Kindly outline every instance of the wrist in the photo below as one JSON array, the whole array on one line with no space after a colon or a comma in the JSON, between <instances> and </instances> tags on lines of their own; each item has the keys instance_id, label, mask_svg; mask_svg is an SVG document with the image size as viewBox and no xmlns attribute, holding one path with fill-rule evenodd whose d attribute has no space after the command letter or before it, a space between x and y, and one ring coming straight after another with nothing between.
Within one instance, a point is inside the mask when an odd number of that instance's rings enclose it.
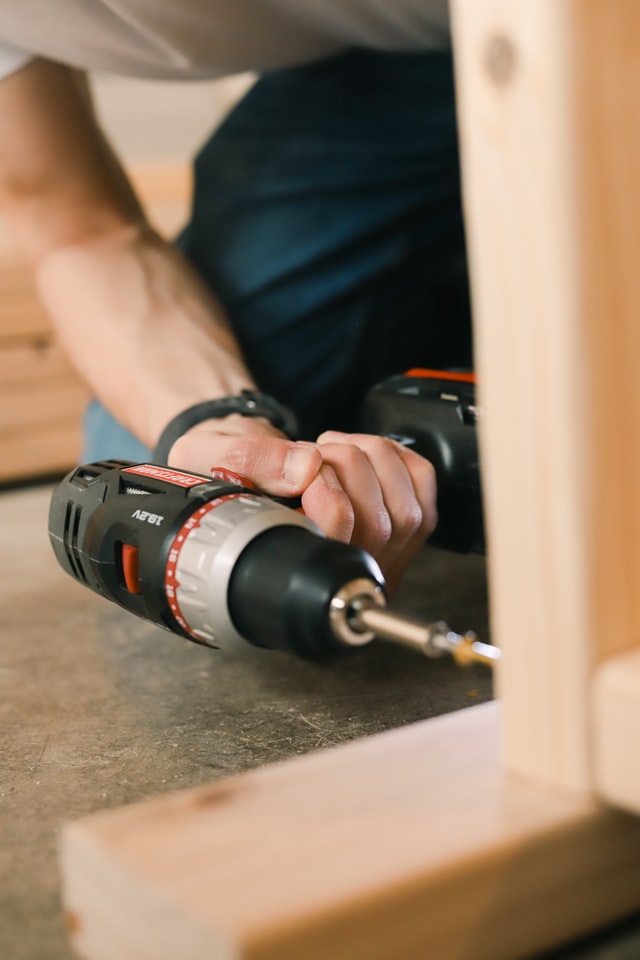
<instances>
[{"instance_id":1,"label":"wrist","mask_svg":"<svg viewBox=\"0 0 640 960\"><path fill-rule=\"evenodd\" d=\"M236 394L255 385L222 307L176 248L149 232L132 228L112 234L98 242L58 250L46 258L36 276L40 297L55 326L60 341L71 362L98 400L148 447L153 449L168 422L186 408L208 398Z\"/></svg>"},{"instance_id":2,"label":"wrist","mask_svg":"<svg viewBox=\"0 0 640 960\"><path fill-rule=\"evenodd\" d=\"M239 415L244 417L265 419L277 430L295 440L298 434L298 424L294 413L272 397L255 390L244 389L239 394L201 402L183 410L166 425L155 447L154 460L159 463L166 463L173 444L189 430L205 422Z\"/></svg>"}]
</instances>

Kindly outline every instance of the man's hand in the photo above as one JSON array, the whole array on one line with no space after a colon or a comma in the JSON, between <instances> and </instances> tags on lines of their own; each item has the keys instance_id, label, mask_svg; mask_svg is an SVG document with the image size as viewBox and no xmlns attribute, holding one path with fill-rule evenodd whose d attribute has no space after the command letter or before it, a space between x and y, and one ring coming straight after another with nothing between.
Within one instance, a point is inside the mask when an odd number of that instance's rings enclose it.
<instances>
[{"instance_id":1,"label":"man's hand","mask_svg":"<svg viewBox=\"0 0 640 960\"><path fill-rule=\"evenodd\" d=\"M380 564L391 593L395 588L404 570L433 530L437 520L435 472L431 464L416 453L387 438L362 434L324 433L313 443L290 441L263 420L233 415L223 419L198 425L174 443L169 459L171 465L207 475L212 467L225 467L250 479L262 492L281 497L300 497L305 514L319 526L327 536L359 546L373 555Z\"/></svg>"}]
</instances>

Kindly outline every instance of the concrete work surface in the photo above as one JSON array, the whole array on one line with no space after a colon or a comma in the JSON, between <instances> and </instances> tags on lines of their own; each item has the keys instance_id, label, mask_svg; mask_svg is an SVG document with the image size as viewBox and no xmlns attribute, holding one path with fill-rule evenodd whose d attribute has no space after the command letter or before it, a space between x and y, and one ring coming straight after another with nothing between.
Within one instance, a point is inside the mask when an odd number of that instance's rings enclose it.
<instances>
[{"instance_id":1,"label":"concrete work surface","mask_svg":"<svg viewBox=\"0 0 640 960\"><path fill-rule=\"evenodd\" d=\"M488 669L478 666L462 669L447 661L433 662L379 642L327 666L301 662L280 654L258 651L242 655L208 650L140 621L77 584L58 567L46 537L50 485L0 493L0 528L2 540L0 607L0 960L72 960L62 921L56 838L61 824L91 812L216 779L490 699L493 687ZM425 549L408 574L393 605L428 619L446 618L455 629L474 628L482 639L489 639L484 559ZM554 957L611 960L636 960L640 955L640 922L634 920Z\"/></svg>"}]
</instances>

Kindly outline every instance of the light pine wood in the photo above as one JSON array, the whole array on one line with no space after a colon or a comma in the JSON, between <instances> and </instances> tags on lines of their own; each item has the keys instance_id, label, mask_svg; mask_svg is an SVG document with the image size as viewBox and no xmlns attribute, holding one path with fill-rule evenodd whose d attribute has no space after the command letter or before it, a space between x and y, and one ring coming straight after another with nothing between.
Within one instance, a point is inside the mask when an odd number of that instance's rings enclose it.
<instances>
[{"instance_id":1,"label":"light pine wood","mask_svg":"<svg viewBox=\"0 0 640 960\"><path fill-rule=\"evenodd\" d=\"M79 409L83 408L87 400L87 391L73 376L42 378L41 382L15 385L7 390L0 389L0 433L32 426L45 426L48 422L75 417Z\"/></svg>"},{"instance_id":2,"label":"light pine wood","mask_svg":"<svg viewBox=\"0 0 640 960\"><path fill-rule=\"evenodd\" d=\"M485 417L481 436L485 473L493 636L504 651L498 689L505 706L505 757L511 769L586 791L591 785L589 721L591 673L598 662L639 642L640 596L636 581L640 567L640 389L636 366L640 355L640 194L637 173L640 163L640 7L632 0L557 3L553 0L456 0L453 6L463 149L464 179L476 326L476 362Z\"/></svg>"},{"instance_id":3,"label":"light pine wood","mask_svg":"<svg viewBox=\"0 0 640 960\"><path fill-rule=\"evenodd\" d=\"M63 839L64 894L72 942L81 955L97 960L292 960L414 960L418 957L458 960L513 960L618 917L640 903L640 821L620 813L608 812L589 801L506 775L499 760L499 705L488 704L210 785L98 815L65 828Z\"/></svg>"},{"instance_id":4,"label":"light pine wood","mask_svg":"<svg viewBox=\"0 0 640 960\"><path fill-rule=\"evenodd\" d=\"M89 393L71 369L55 341L46 315L39 305L29 283L26 267L13 256L0 261L0 483L12 482L64 472L77 463L81 447L81 418Z\"/></svg>"},{"instance_id":5,"label":"light pine wood","mask_svg":"<svg viewBox=\"0 0 640 960\"><path fill-rule=\"evenodd\" d=\"M24 481L57 476L63 474L78 464L82 446L81 432L78 419L74 417L71 422L69 418L4 433L0 437L0 482L16 484Z\"/></svg>"},{"instance_id":6,"label":"light pine wood","mask_svg":"<svg viewBox=\"0 0 640 960\"><path fill-rule=\"evenodd\" d=\"M4 348L8 340L11 347L18 339L33 338L39 339L43 335L51 335L51 329L50 324L44 311L37 301L35 292L26 288L15 294L0 294L0 348ZM11 269L26 273L26 268L21 264L11 265Z\"/></svg>"},{"instance_id":7,"label":"light pine wood","mask_svg":"<svg viewBox=\"0 0 640 960\"><path fill-rule=\"evenodd\" d=\"M600 796L609 803L638 813L638 794L640 779L640 650L635 650L610 659L601 666L596 675L594 694L593 734L594 738L594 767L597 790Z\"/></svg>"},{"instance_id":8,"label":"light pine wood","mask_svg":"<svg viewBox=\"0 0 640 960\"><path fill-rule=\"evenodd\" d=\"M37 383L65 376L70 373L70 366L62 350L53 338L49 330L40 337L27 338L23 337L16 339L15 345L5 342L0 351L0 383L4 389L19 385L27 386L33 382Z\"/></svg>"}]
</instances>

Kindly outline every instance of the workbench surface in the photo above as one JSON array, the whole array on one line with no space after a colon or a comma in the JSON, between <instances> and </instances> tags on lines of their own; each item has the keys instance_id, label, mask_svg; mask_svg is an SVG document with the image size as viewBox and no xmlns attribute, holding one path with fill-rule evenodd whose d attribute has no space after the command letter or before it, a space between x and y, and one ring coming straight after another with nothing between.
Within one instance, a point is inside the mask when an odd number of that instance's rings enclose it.
<instances>
[{"instance_id":1,"label":"workbench surface","mask_svg":"<svg viewBox=\"0 0 640 960\"><path fill-rule=\"evenodd\" d=\"M140 621L77 584L58 567L46 537L50 485L0 492L0 529L2 533L2 584L0 591L0 956L4 960L72 960L62 921L56 837L61 824L94 811L202 783L490 699L493 691L488 671L480 666L462 670L449 661L430 662L412 653L377 643L329 666L301 662L280 654L258 651L244 655L208 650ZM429 619L446 618L455 629L472 628L488 639L484 558L425 549L406 577L394 605ZM636 960L640 955L640 925L632 922L598 940L563 952L562 958Z\"/></svg>"}]
</instances>

